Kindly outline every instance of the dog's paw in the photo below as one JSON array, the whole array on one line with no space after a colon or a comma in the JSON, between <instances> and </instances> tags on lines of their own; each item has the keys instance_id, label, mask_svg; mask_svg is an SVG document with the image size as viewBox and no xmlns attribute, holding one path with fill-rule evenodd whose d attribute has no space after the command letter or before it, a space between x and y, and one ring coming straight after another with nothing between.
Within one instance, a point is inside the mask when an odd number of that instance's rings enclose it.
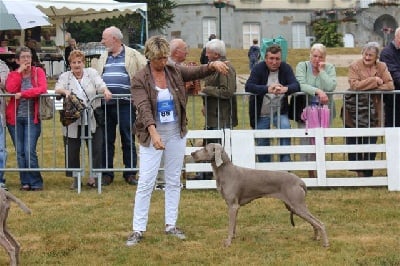
<instances>
[{"instance_id":1,"label":"dog's paw","mask_svg":"<svg viewBox=\"0 0 400 266\"><path fill-rule=\"evenodd\" d=\"M232 241L229 237L227 240L226 238L223 242L224 247L229 247L231 244Z\"/></svg>"}]
</instances>

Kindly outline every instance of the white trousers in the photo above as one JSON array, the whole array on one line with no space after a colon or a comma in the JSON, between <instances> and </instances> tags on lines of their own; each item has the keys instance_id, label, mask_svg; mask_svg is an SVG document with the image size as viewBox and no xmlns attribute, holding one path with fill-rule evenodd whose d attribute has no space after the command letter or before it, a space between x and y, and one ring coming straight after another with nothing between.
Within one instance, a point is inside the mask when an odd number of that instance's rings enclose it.
<instances>
[{"instance_id":1,"label":"white trousers","mask_svg":"<svg viewBox=\"0 0 400 266\"><path fill-rule=\"evenodd\" d=\"M165 224L175 226L177 221L181 187L181 180L180 180L186 145L186 137L181 138L179 132L170 133L159 133L165 146L165 150L156 150L151 142L150 147L139 146L139 178L135 198L133 213L133 231L146 231L151 197L155 184L158 171L163 153L164 153L165 199Z\"/></svg>"}]
</instances>

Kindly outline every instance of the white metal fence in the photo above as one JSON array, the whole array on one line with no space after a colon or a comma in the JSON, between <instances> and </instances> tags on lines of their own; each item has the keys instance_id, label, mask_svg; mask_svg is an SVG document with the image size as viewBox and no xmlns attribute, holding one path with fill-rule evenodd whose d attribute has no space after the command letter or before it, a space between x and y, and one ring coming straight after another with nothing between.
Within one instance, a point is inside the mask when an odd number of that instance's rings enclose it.
<instances>
[{"instance_id":1,"label":"white metal fence","mask_svg":"<svg viewBox=\"0 0 400 266\"><path fill-rule=\"evenodd\" d=\"M188 142L186 151L186 155L197 149L193 143L202 143L202 139L220 139L235 164L251 168L293 171L304 179L308 186L315 187L358 186L387 186L389 190L400 190L400 171L398 161L400 150L400 128L346 128L308 129L308 135L305 134L305 130L296 128L287 130L276 129L266 130L248 130L248 103L246 94L238 94L238 108L239 126L233 130L200 130L204 125L205 118L198 119L203 103L200 97L190 97L187 109L189 122ZM76 169L66 169L64 151L60 122L57 115L51 120L42 121L42 131L37 148L40 168L34 169L27 168L23 169L18 168L14 148L7 132L7 151L9 155L6 168L2 169L6 172L37 171L44 172L44 182L46 182L46 173L55 172L74 171L80 179L89 172L96 173L101 183L101 172L107 169L90 169L89 161L91 157L91 151L83 145L81 154L82 162L81 167ZM215 188L215 180L189 180L195 173L211 171L210 164L191 163L188 155L184 164L187 178L184 182L187 188ZM280 154L290 154L292 162L282 163L275 160L270 163L258 163L255 157L260 154L270 154L276 157ZM362 136L378 136L378 144L346 145L345 137L359 137ZM354 152L374 152L378 153L376 160L366 161L351 161L347 160L347 154ZM123 168L121 149L117 148L120 142L119 134L117 134L114 172L121 172L131 169ZM374 169L374 176L366 178L354 177L354 171L359 169ZM254 141L258 138L272 138L271 146L256 146ZM315 153L316 161L301 161L298 156L305 153ZM288 146L280 146L278 139L284 137L292 138L292 144ZM315 145L300 145L300 138L315 138ZM318 178L308 178L302 174L309 170L316 170ZM55 109L60 110L62 106L61 102L56 102ZM51 90L46 97L56 97ZM84 135L83 142L87 139L91 142L91 138ZM102 189L100 184L98 190L100 194ZM1 97L7 97L12 95L4 95ZM326 145L324 141L327 137Z\"/></svg>"}]
</instances>

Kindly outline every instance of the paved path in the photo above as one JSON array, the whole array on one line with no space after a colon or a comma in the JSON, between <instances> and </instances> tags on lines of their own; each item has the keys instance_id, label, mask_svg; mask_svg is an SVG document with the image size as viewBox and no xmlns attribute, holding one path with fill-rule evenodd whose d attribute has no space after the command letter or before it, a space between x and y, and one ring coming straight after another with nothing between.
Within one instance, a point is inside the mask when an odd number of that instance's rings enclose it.
<instances>
[{"instance_id":1,"label":"paved path","mask_svg":"<svg viewBox=\"0 0 400 266\"><path fill-rule=\"evenodd\" d=\"M354 61L358 59L361 59L361 52L360 54L350 55L327 55L326 60L326 61L331 63L335 65L337 67L347 67Z\"/></svg>"}]
</instances>

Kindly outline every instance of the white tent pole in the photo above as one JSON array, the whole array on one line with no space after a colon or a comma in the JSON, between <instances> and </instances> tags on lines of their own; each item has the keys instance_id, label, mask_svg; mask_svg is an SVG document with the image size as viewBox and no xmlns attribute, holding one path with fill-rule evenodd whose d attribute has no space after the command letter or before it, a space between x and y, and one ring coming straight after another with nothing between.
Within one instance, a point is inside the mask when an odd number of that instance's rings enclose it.
<instances>
[{"instance_id":1,"label":"white tent pole","mask_svg":"<svg viewBox=\"0 0 400 266\"><path fill-rule=\"evenodd\" d=\"M147 11L145 11L145 15L146 27L146 41L147 41L149 36L148 35L148 20Z\"/></svg>"},{"instance_id":2,"label":"white tent pole","mask_svg":"<svg viewBox=\"0 0 400 266\"><path fill-rule=\"evenodd\" d=\"M63 35L63 45L61 46L65 47L66 45L66 41L65 39L66 35L65 37L66 33L66 28L65 17L63 17L62 27Z\"/></svg>"},{"instance_id":3,"label":"white tent pole","mask_svg":"<svg viewBox=\"0 0 400 266\"><path fill-rule=\"evenodd\" d=\"M143 18L145 19L146 31L146 40L145 40L146 42L149 36L148 35L148 20L147 11L144 11L140 9L138 9L138 12L142 17ZM146 5L146 10L147 8L147 3Z\"/></svg>"},{"instance_id":4,"label":"white tent pole","mask_svg":"<svg viewBox=\"0 0 400 266\"><path fill-rule=\"evenodd\" d=\"M25 46L25 31L23 28L21 31L20 42L20 46Z\"/></svg>"}]
</instances>

